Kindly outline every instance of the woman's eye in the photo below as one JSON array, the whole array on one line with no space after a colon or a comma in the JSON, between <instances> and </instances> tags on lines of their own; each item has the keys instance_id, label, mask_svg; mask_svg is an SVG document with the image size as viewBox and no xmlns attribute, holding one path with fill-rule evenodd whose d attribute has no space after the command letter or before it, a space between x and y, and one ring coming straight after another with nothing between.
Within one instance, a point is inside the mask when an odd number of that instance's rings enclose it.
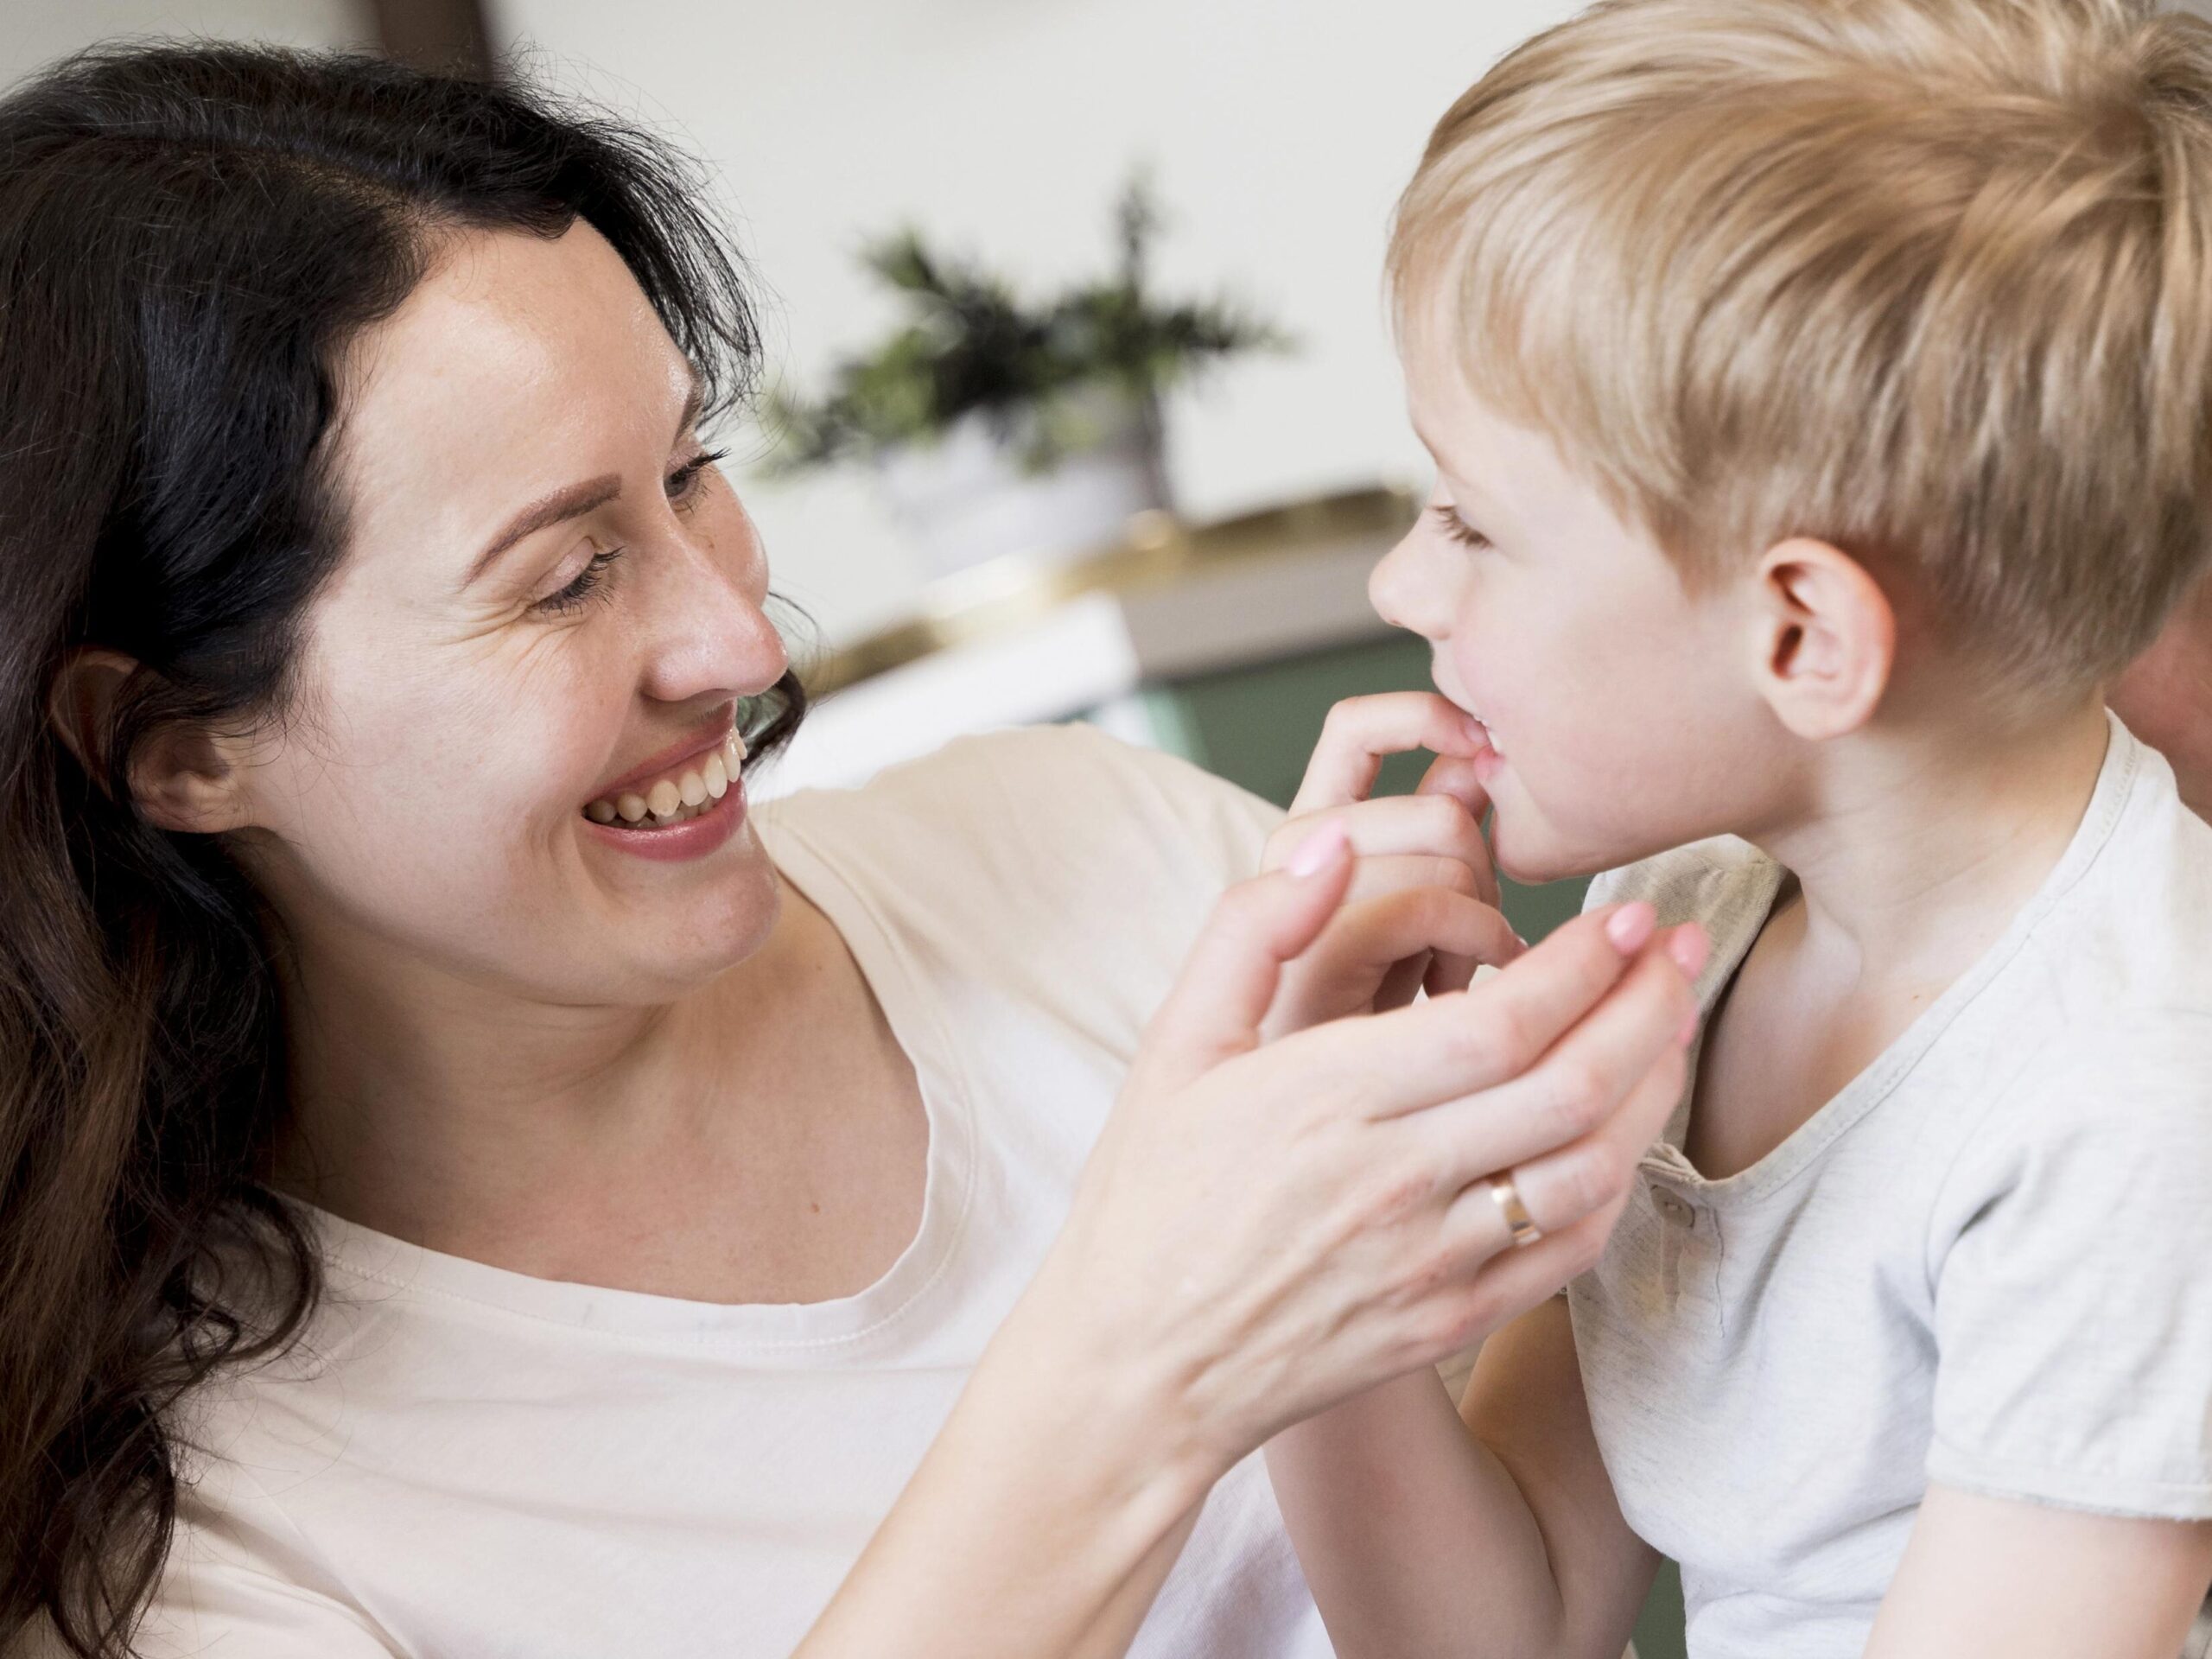
<instances>
[{"instance_id":1,"label":"woman's eye","mask_svg":"<svg viewBox=\"0 0 2212 1659\"><path fill-rule=\"evenodd\" d=\"M1429 507L1430 513L1448 537L1468 547L1483 548L1491 545L1487 537L1466 524L1451 507L1439 504Z\"/></svg>"},{"instance_id":2,"label":"woman's eye","mask_svg":"<svg viewBox=\"0 0 2212 1659\"><path fill-rule=\"evenodd\" d=\"M727 448L704 452L670 474L666 484L671 499L687 501L696 494L707 470L728 455Z\"/></svg>"},{"instance_id":3,"label":"woman's eye","mask_svg":"<svg viewBox=\"0 0 2212 1659\"><path fill-rule=\"evenodd\" d=\"M575 578L561 588L534 603L533 609L542 613L562 613L577 609L600 590L606 571L625 551L620 547L594 553ZM727 449L705 452L670 474L664 482L668 498L683 505L698 495L706 471L728 455Z\"/></svg>"},{"instance_id":4,"label":"woman's eye","mask_svg":"<svg viewBox=\"0 0 2212 1659\"><path fill-rule=\"evenodd\" d=\"M625 551L619 547L594 553L584 567L570 582L534 604L533 609L543 613L562 613L581 607L601 587L606 571Z\"/></svg>"}]
</instances>

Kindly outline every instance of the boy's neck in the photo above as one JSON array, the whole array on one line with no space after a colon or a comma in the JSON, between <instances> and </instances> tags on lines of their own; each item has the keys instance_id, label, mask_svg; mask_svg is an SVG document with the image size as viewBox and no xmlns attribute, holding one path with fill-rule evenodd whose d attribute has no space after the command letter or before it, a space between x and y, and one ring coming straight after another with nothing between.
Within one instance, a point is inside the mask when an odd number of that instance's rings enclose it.
<instances>
[{"instance_id":1,"label":"boy's neck","mask_svg":"<svg viewBox=\"0 0 2212 1659\"><path fill-rule=\"evenodd\" d=\"M1753 838L1796 878L1803 943L1840 965L1855 965L1859 987L1948 984L1993 944L2056 865L2080 825L2106 756L2109 728L2101 702L2091 701L2073 712L2005 740L1956 730L1926 735L1868 733L1838 746L1815 779L1811 810Z\"/></svg>"}]
</instances>

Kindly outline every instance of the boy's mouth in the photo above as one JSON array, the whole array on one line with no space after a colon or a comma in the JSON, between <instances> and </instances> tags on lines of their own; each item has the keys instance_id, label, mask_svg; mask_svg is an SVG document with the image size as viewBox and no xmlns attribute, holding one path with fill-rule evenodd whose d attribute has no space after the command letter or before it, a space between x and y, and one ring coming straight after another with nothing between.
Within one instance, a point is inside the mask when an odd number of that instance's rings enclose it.
<instances>
[{"instance_id":1,"label":"boy's mouth","mask_svg":"<svg viewBox=\"0 0 2212 1659\"><path fill-rule=\"evenodd\" d=\"M742 736L733 729L716 749L672 766L661 776L588 804L582 810L594 823L651 830L684 822L710 811L738 780L747 750Z\"/></svg>"}]
</instances>

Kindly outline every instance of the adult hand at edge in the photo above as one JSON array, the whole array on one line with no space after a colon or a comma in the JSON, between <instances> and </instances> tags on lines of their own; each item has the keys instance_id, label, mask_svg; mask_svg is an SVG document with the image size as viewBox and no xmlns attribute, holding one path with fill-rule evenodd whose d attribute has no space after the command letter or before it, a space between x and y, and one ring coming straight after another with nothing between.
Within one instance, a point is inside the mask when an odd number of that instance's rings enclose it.
<instances>
[{"instance_id":1,"label":"adult hand at edge","mask_svg":"<svg viewBox=\"0 0 2212 1659\"><path fill-rule=\"evenodd\" d=\"M1592 912L1482 985L1382 1014L1337 1020L1262 1045L1261 1032L1283 969L1323 932L1351 882L1353 861L1342 823L1327 824L1284 868L1234 889L1222 901L1147 1033L1128 1084L1085 1169L1066 1228L1031 1295L1081 1325L1068 1339L1157 1410L1162 1433L1215 1476L1281 1428L1388 1378L1447 1357L1551 1294L1593 1262L1629 1189L1636 1163L1680 1095L1697 945L1689 934L1660 934L1643 905ZM1516 1251L1488 1182L1509 1168L1545 1240Z\"/></svg>"}]
</instances>

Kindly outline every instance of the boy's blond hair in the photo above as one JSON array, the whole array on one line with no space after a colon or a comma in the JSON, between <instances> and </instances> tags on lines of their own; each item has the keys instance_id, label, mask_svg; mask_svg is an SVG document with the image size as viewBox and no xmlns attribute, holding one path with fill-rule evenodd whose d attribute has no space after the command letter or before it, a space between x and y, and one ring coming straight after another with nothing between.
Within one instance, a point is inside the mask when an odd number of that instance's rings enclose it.
<instances>
[{"instance_id":1,"label":"boy's blond hair","mask_svg":"<svg viewBox=\"0 0 2212 1659\"><path fill-rule=\"evenodd\" d=\"M1883 579L1915 579L1946 628L2021 709L2086 695L2136 654L2207 557L2212 498L2212 26L2122 0L1609 0L1512 53L1445 115L1400 206L1389 264L1402 331L1419 350L1442 318L1473 391L1504 415L1548 432L1624 515L1664 545L1694 587L1793 534L1819 537L1855 554Z\"/></svg>"}]
</instances>

